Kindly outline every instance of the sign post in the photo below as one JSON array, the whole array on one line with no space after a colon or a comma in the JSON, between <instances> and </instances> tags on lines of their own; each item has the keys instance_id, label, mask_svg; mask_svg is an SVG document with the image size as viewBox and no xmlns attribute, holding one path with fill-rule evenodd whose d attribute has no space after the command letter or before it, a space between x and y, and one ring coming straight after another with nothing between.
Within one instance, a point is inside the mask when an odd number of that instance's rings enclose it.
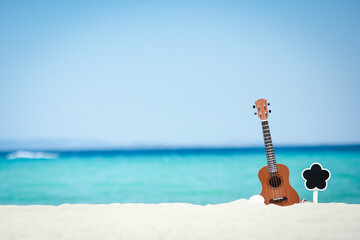
<instances>
[{"instance_id":1,"label":"sign post","mask_svg":"<svg viewBox=\"0 0 360 240\"><path fill-rule=\"evenodd\" d=\"M327 187L327 182L330 178L331 175L329 170L323 168L320 163L313 163L310 168L306 169L303 170L302 175L302 176L305 181L305 188L308 190L313 191L313 201L314 203L318 203L318 191L322 191L326 189Z\"/></svg>"},{"instance_id":2,"label":"sign post","mask_svg":"<svg viewBox=\"0 0 360 240\"><path fill-rule=\"evenodd\" d=\"M314 203L318 203L318 189L316 188L314 189L313 190L313 201Z\"/></svg>"}]
</instances>

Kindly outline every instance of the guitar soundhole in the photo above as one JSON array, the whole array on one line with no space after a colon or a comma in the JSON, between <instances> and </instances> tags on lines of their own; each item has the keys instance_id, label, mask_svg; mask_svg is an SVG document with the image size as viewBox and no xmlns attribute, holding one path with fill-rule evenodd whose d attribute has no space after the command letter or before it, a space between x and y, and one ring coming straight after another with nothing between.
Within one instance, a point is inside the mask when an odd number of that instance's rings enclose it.
<instances>
[{"instance_id":1,"label":"guitar soundhole","mask_svg":"<svg viewBox=\"0 0 360 240\"><path fill-rule=\"evenodd\" d=\"M281 181L280 177L276 176L272 176L269 181L270 186L274 188L276 188L280 186L281 185Z\"/></svg>"}]
</instances>

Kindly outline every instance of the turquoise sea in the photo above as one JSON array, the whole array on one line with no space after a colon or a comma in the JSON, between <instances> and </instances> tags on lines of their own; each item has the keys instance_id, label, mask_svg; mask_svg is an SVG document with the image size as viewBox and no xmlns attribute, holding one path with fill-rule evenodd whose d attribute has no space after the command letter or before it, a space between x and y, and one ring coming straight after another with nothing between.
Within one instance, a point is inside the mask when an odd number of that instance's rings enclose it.
<instances>
[{"instance_id":1,"label":"turquoise sea","mask_svg":"<svg viewBox=\"0 0 360 240\"><path fill-rule=\"evenodd\" d=\"M0 204L4 205L13 204L19 205L40 204L58 205L65 203L89 203L93 204L120 203L148 203L181 202L200 204L215 204L233 201L240 198L249 198L260 193L261 186L257 176L259 169L266 164L265 152L263 148L218 148L214 149L169 149L147 150L73 151L51 152L50 159L43 159L41 155L49 152L37 153L32 152L26 156L11 157L10 152L0 152ZM332 173L326 191L319 192L319 202L333 202L360 203L360 146L323 146L321 147L285 147L275 148L276 162L287 165L290 170L290 182L301 198L312 201L312 192L305 189L301 173L305 168L309 168L312 163L319 162Z\"/></svg>"}]
</instances>

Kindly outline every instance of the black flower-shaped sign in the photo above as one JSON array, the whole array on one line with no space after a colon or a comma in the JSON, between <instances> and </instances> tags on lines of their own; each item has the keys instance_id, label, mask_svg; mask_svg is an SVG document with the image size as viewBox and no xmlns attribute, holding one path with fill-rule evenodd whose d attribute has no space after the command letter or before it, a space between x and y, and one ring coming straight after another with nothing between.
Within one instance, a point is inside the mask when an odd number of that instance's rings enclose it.
<instances>
[{"instance_id":1,"label":"black flower-shaped sign","mask_svg":"<svg viewBox=\"0 0 360 240\"><path fill-rule=\"evenodd\" d=\"M309 190L317 189L318 190L325 190L327 186L327 181L330 177L330 171L327 170L322 168L321 164L317 163L313 163L309 169L305 169L302 173L302 177L304 178L305 182L305 187Z\"/></svg>"}]
</instances>

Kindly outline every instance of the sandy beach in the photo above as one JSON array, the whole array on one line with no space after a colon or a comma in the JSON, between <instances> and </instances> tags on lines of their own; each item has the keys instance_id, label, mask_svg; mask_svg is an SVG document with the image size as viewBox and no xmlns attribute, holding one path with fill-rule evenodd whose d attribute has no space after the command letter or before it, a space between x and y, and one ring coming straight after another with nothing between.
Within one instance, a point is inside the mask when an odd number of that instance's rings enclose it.
<instances>
[{"instance_id":1,"label":"sandy beach","mask_svg":"<svg viewBox=\"0 0 360 240\"><path fill-rule=\"evenodd\" d=\"M315 204L311 203L297 204L288 207L249 205L247 200L242 199L224 204L202 206L183 203L145 204L99 204L95 205L81 204L65 204L58 206L33 205L29 206L0 206L0 233L1 239L120 239L306 239L360 239L360 205L356 204L332 203L326 203Z\"/></svg>"}]
</instances>

